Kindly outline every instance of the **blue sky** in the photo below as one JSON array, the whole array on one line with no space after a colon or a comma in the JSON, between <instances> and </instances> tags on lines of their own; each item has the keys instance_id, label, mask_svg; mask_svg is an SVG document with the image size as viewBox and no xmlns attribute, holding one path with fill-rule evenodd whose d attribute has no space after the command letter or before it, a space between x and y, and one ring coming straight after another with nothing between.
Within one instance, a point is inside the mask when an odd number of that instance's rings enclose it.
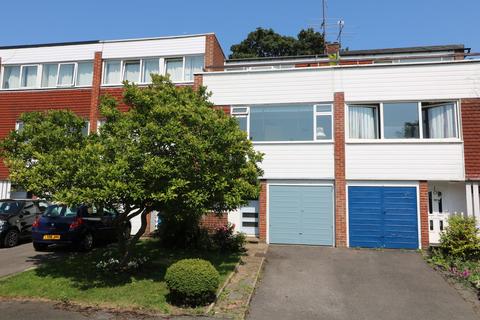
<instances>
[{"instance_id":1,"label":"blue sky","mask_svg":"<svg viewBox=\"0 0 480 320\"><path fill-rule=\"evenodd\" d=\"M321 15L321 0L298 0L294 1L254 0L229 1L209 0L192 0L176 1L144 0L127 1L121 0L42 0L17 0L2 2L0 24L0 45L27 44L84 40L113 39L215 32L227 54L231 45L243 39L248 32L259 26L272 28L281 34L296 35L300 29L312 26L319 26ZM345 21L345 34L342 45L351 49L367 49L408 46L463 43L475 51L480 51L480 0L451 1L443 0L405 0L401 1L381 0L328 0L329 32L329 40L336 40L336 21L341 18Z\"/></svg>"}]
</instances>

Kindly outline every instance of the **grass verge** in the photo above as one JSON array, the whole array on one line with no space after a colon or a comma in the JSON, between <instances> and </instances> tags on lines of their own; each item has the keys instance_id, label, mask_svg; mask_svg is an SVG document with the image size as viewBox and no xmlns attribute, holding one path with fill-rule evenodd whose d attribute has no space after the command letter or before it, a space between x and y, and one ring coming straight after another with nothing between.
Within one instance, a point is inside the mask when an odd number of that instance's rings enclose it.
<instances>
[{"instance_id":1,"label":"grass verge","mask_svg":"<svg viewBox=\"0 0 480 320\"><path fill-rule=\"evenodd\" d=\"M238 254L182 250L170 250L161 248L156 240L146 240L138 243L136 252L138 256L145 256L149 258L148 262L138 271L133 274L120 274L100 272L96 265L101 259L108 247L98 248L88 253L72 253L64 257L47 261L37 268L8 278L0 281L0 297L44 299L101 307L149 311L160 312L164 314L177 313L201 313L203 308L187 310L179 310L168 303L167 298L168 292L164 280L166 268L176 261L185 258L200 258L210 261L220 273L222 284L233 270L240 258Z\"/></svg>"}]
</instances>

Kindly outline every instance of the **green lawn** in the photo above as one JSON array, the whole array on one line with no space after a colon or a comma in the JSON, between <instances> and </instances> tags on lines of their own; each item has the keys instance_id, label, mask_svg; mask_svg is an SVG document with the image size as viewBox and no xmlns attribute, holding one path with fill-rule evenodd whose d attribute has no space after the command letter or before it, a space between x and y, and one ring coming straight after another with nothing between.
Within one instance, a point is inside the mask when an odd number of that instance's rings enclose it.
<instances>
[{"instance_id":1,"label":"green lawn","mask_svg":"<svg viewBox=\"0 0 480 320\"><path fill-rule=\"evenodd\" d=\"M65 257L43 263L40 267L0 281L0 297L15 297L44 298L54 300L77 302L83 304L119 308L156 310L169 314L172 310L172 306L168 304L166 297L168 293L164 280L166 268L177 260L185 258L202 258L210 261L220 273L222 283L233 270L240 257L235 254L225 254L214 252L199 252L161 249L156 240L148 240L139 242L138 247L139 254L151 258L135 275L119 274L106 274L98 271L95 266L107 248L98 248L89 253L70 253Z\"/></svg>"}]
</instances>

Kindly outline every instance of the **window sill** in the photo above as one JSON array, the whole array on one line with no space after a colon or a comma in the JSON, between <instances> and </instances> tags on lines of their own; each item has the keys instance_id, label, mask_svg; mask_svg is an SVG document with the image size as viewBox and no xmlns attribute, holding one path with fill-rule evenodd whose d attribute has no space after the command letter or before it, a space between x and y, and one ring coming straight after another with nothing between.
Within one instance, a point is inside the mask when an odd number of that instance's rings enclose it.
<instances>
[{"instance_id":1,"label":"window sill","mask_svg":"<svg viewBox=\"0 0 480 320\"><path fill-rule=\"evenodd\" d=\"M464 142L460 139L456 138L454 139L366 139L346 140L345 144L460 144Z\"/></svg>"},{"instance_id":2,"label":"window sill","mask_svg":"<svg viewBox=\"0 0 480 320\"><path fill-rule=\"evenodd\" d=\"M0 92L11 92L30 91L36 91L55 90L63 90L82 89L91 88L92 86L93 85L89 85L87 86L71 86L51 87L31 88L25 88L5 89L0 89Z\"/></svg>"},{"instance_id":3,"label":"window sill","mask_svg":"<svg viewBox=\"0 0 480 320\"><path fill-rule=\"evenodd\" d=\"M173 84L178 85L193 85L194 83L194 81L179 81L177 82L173 82ZM123 87L123 83L118 83L120 84L101 84L101 87ZM151 82L149 83L133 83L141 87L144 87L152 84Z\"/></svg>"}]
</instances>

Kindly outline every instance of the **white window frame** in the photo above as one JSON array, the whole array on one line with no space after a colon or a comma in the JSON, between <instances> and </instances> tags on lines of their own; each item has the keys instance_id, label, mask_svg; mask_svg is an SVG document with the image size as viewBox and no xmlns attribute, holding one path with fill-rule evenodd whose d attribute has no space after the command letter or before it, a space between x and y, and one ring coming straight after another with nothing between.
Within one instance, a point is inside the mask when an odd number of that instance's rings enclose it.
<instances>
[{"instance_id":1,"label":"white window frame","mask_svg":"<svg viewBox=\"0 0 480 320\"><path fill-rule=\"evenodd\" d=\"M183 79L185 79L185 67L186 61L185 56L175 56L173 57L166 57L164 60L164 75L167 75L167 62L170 60L178 60L182 59L182 79L178 81L176 81L170 80L174 83L190 83L193 81L187 81L187 82Z\"/></svg>"},{"instance_id":2,"label":"white window frame","mask_svg":"<svg viewBox=\"0 0 480 320\"><path fill-rule=\"evenodd\" d=\"M360 102L351 102L345 103L346 112L345 121L345 138L346 143L426 143L432 143L443 142L447 143L452 142L461 142L462 140L460 120L459 101L457 100L447 100L438 99L434 100L429 100L413 101L409 100L393 101L384 101L380 102L376 101ZM384 104L389 104L391 103L416 103L419 120L419 138L386 139L384 136ZM422 104L427 102L436 102L440 105L447 103L453 103L455 107L455 125L457 137L453 138L425 138L423 132L423 115L422 113L423 109ZM376 139L354 139L349 137L349 114L348 109L351 105L379 105L378 114L379 134L381 135Z\"/></svg>"},{"instance_id":3,"label":"white window frame","mask_svg":"<svg viewBox=\"0 0 480 320\"><path fill-rule=\"evenodd\" d=\"M56 87L61 88L70 87L74 87L76 82L77 70L77 63L75 62L60 62L62 63L58 63L57 70L57 76L56 83ZM62 65L73 65L74 68L73 71L72 83L63 85L59 84L60 74L60 69ZM43 66L42 64L42 68L43 70ZM42 76L43 78L43 73Z\"/></svg>"},{"instance_id":4,"label":"white window frame","mask_svg":"<svg viewBox=\"0 0 480 320\"><path fill-rule=\"evenodd\" d=\"M426 140L434 140L432 141L439 140L457 140L461 139L460 130L459 105L460 104L456 101L445 101L431 104L431 105L426 106L422 106L422 105L425 101L421 102L420 103L420 112L422 116L421 120L422 124L422 138ZM429 108L442 106L450 103L454 105L454 111L455 129L456 137L450 138L429 138L423 137L423 110Z\"/></svg>"},{"instance_id":5,"label":"white window frame","mask_svg":"<svg viewBox=\"0 0 480 320\"><path fill-rule=\"evenodd\" d=\"M126 80L125 77L125 66L127 63L134 62L139 62L139 77L137 81L133 81L133 83L137 84L141 83L142 77L143 59L126 59L121 61L121 83Z\"/></svg>"},{"instance_id":6,"label":"white window frame","mask_svg":"<svg viewBox=\"0 0 480 320\"><path fill-rule=\"evenodd\" d=\"M325 103L326 104L314 104L313 106L314 128L313 133L314 137L313 141L328 142L333 142L334 138L334 129L333 108L334 108L333 104L329 104ZM330 116L331 122L331 138L329 139L318 139L317 136L317 116ZM317 111L317 107L319 107L320 106L328 106L330 107L330 111Z\"/></svg>"},{"instance_id":7,"label":"white window frame","mask_svg":"<svg viewBox=\"0 0 480 320\"><path fill-rule=\"evenodd\" d=\"M21 90L20 83L21 85L21 65L17 64L13 64L11 65L0 65L1 69L0 70L0 90L6 90L4 91L13 90ZM20 68L19 75L19 86L16 88L3 88L3 85L5 73L5 67L18 67Z\"/></svg>"},{"instance_id":8,"label":"white window frame","mask_svg":"<svg viewBox=\"0 0 480 320\"><path fill-rule=\"evenodd\" d=\"M86 119L84 119L84 123L87 123L87 134L86 136L90 135L91 132L90 131L91 127L90 120Z\"/></svg>"},{"instance_id":9,"label":"white window frame","mask_svg":"<svg viewBox=\"0 0 480 320\"><path fill-rule=\"evenodd\" d=\"M345 104L345 137L346 141L365 142L377 141L382 140L383 130L382 124L383 122L382 118L383 110L382 103L374 102L375 103L368 102L366 103L349 103ZM377 133L378 138L372 139L359 139L350 137L350 130L349 110L350 106L364 106L373 107L376 109L377 123L377 130L376 135Z\"/></svg>"},{"instance_id":10,"label":"white window frame","mask_svg":"<svg viewBox=\"0 0 480 320\"><path fill-rule=\"evenodd\" d=\"M30 89L34 89L40 87L41 83L41 76L39 77L40 72L44 70L41 70L41 65L37 64L23 64L25 65L20 65L20 71L19 86L17 89L17 90ZM26 86L22 86L22 84L24 68L26 68L27 67L37 67L36 83L35 85L30 87Z\"/></svg>"},{"instance_id":11,"label":"white window frame","mask_svg":"<svg viewBox=\"0 0 480 320\"><path fill-rule=\"evenodd\" d=\"M24 122L20 120L17 120L15 124L15 131L19 132L20 128L21 125L25 123Z\"/></svg>"},{"instance_id":12,"label":"white window frame","mask_svg":"<svg viewBox=\"0 0 480 320\"><path fill-rule=\"evenodd\" d=\"M99 133L100 133L100 127L104 125L106 121L105 119L100 119L96 121L98 122L97 123L96 132Z\"/></svg>"},{"instance_id":13,"label":"white window frame","mask_svg":"<svg viewBox=\"0 0 480 320\"><path fill-rule=\"evenodd\" d=\"M164 70L166 69L162 69L162 65L166 64L165 63L163 58L155 57L146 57L140 59L141 63L140 68L140 81L137 83L142 84L150 84L153 82L149 81L143 81L144 77L145 79L144 60L150 60L157 59L158 61L158 74L164 74Z\"/></svg>"},{"instance_id":14,"label":"white window frame","mask_svg":"<svg viewBox=\"0 0 480 320\"><path fill-rule=\"evenodd\" d=\"M312 140L285 141L256 141L251 139L250 132L250 124L251 108L255 108L257 106L261 107L264 104L250 105L235 105L230 107L230 115L234 117L247 117L247 130L248 138L255 144L261 145L262 144L332 144L334 141L335 132L334 121L334 106L332 102L325 102L323 103L295 103L267 104L272 106L281 105L310 105L312 108L312 115L313 119L312 123L313 129L313 135ZM316 139L316 127L317 123L316 118L317 115L331 115L331 121L332 135L331 139ZM330 112L323 111L317 112L317 106L330 106ZM234 108L247 108L247 112L237 113L239 112L234 112Z\"/></svg>"},{"instance_id":15,"label":"white window frame","mask_svg":"<svg viewBox=\"0 0 480 320\"><path fill-rule=\"evenodd\" d=\"M74 86L76 87L83 88L87 87L91 87L93 86L93 82L95 69L95 64L93 60L87 60L83 61L79 61L75 62L75 69ZM78 65L83 63L91 63L92 65L92 83L89 85L79 85L78 82L78 69L79 69Z\"/></svg>"},{"instance_id":16,"label":"white window frame","mask_svg":"<svg viewBox=\"0 0 480 320\"><path fill-rule=\"evenodd\" d=\"M247 120L247 126L246 130L247 136L250 140L250 107L248 106L231 106L230 113L233 117L238 118L246 118ZM238 108L246 108L246 111L244 112L235 112L235 108L236 110Z\"/></svg>"},{"instance_id":17,"label":"white window frame","mask_svg":"<svg viewBox=\"0 0 480 320\"><path fill-rule=\"evenodd\" d=\"M141 85L151 84L151 81L146 82L142 81L144 77L144 69L143 71L144 60L158 59L158 66L159 74L165 74L165 63L164 58L156 57L147 57L137 58L131 57L133 58L117 59L112 59L104 60L102 64L102 82L101 86L109 87L110 86L121 86L125 79L124 75L125 67L125 63L135 61L140 61L140 68L139 77L138 81L133 83ZM106 64L112 61L120 61L120 83L105 83L106 75ZM161 67L164 66L164 68Z\"/></svg>"}]
</instances>

